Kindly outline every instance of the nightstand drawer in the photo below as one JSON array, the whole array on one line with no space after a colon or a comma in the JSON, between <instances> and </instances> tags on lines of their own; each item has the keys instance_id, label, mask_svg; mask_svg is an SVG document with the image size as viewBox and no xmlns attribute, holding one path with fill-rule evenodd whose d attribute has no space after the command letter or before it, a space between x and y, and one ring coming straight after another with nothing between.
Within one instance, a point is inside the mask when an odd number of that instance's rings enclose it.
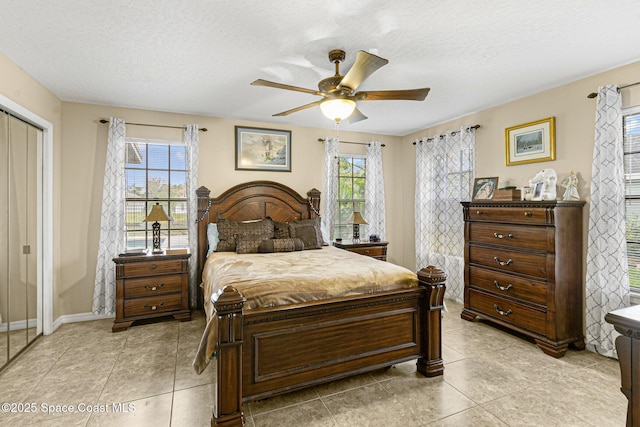
<instances>
[{"instance_id":1,"label":"nightstand drawer","mask_svg":"<svg viewBox=\"0 0 640 427\"><path fill-rule=\"evenodd\" d=\"M348 249L349 251L360 254L372 257L378 257L386 255L386 247L378 246L374 246L376 247L356 248L352 248Z\"/></svg>"},{"instance_id":2,"label":"nightstand drawer","mask_svg":"<svg viewBox=\"0 0 640 427\"><path fill-rule=\"evenodd\" d=\"M167 295L161 295L152 297L148 297L129 299L124 301L124 317L128 317L141 316L177 310L180 310L182 305L182 298L181 294L171 294Z\"/></svg>"},{"instance_id":3,"label":"nightstand drawer","mask_svg":"<svg viewBox=\"0 0 640 427\"><path fill-rule=\"evenodd\" d=\"M172 275L151 276L144 278L126 279L124 292L125 298L156 295L177 292L181 292L182 280L182 274L174 274Z\"/></svg>"},{"instance_id":4,"label":"nightstand drawer","mask_svg":"<svg viewBox=\"0 0 640 427\"><path fill-rule=\"evenodd\" d=\"M178 259L173 260L151 261L124 264L124 276L144 276L152 274L157 274L177 272L181 272L182 268L182 260Z\"/></svg>"}]
</instances>

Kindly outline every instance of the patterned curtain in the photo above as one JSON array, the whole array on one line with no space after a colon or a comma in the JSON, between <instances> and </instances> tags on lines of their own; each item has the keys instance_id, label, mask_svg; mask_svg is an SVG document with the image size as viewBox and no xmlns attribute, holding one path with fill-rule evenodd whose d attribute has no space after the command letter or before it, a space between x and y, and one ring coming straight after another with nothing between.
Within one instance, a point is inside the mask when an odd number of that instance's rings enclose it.
<instances>
[{"instance_id":1,"label":"patterned curtain","mask_svg":"<svg viewBox=\"0 0 640 427\"><path fill-rule=\"evenodd\" d=\"M324 173L324 193L322 197L322 214L321 223L323 238L328 242L333 241L334 230L334 226L336 219L337 212L336 207L337 200L338 182L339 142L338 138L325 138Z\"/></svg>"},{"instance_id":2,"label":"patterned curtain","mask_svg":"<svg viewBox=\"0 0 640 427\"><path fill-rule=\"evenodd\" d=\"M460 302L463 302L464 280L464 223L460 201L470 200L475 167L475 129L463 127L460 131L449 131L445 134L416 141L416 204L415 208L416 236L416 268L419 269L433 264L447 272L447 297Z\"/></svg>"},{"instance_id":3,"label":"patterned curtain","mask_svg":"<svg viewBox=\"0 0 640 427\"><path fill-rule=\"evenodd\" d=\"M368 223L367 230L367 234L378 234L382 240L385 240L386 233L385 216L385 205L384 186L382 162L382 148L380 142L375 141L368 144L366 151L366 169L365 192L365 208L364 217Z\"/></svg>"},{"instance_id":4,"label":"patterned curtain","mask_svg":"<svg viewBox=\"0 0 640 427\"><path fill-rule=\"evenodd\" d=\"M592 172L591 199L589 211L589 223L587 257L586 290L586 341L588 349L610 357L617 357L614 342L618 334L611 325L605 322L604 317L610 311L629 306L629 282L625 228L625 199L621 97L617 86L602 86L598 91Z\"/></svg>"},{"instance_id":5,"label":"patterned curtain","mask_svg":"<svg viewBox=\"0 0 640 427\"><path fill-rule=\"evenodd\" d=\"M115 269L112 259L125 249L125 175L124 171L125 157L125 124L124 120L112 117L110 121L103 191L100 235L95 278L93 305L93 314L111 316L115 315Z\"/></svg>"},{"instance_id":6,"label":"patterned curtain","mask_svg":"<svg viewBox=\"0 0 640 427\"><path fill-rule=\"evenodd\" d=\"M197 198L196 194L198 175L199 149L199 132L197 124L188 124L185 129L183 138L187 151L187 171L186 187L188 198L188 224L189 246L191 255L190 262L190 286L189 291L190 307L197 307L197 289L200 283L197 283L198 253L197 249L198 243L197 204Z\"/></svg>"}]
</instances>

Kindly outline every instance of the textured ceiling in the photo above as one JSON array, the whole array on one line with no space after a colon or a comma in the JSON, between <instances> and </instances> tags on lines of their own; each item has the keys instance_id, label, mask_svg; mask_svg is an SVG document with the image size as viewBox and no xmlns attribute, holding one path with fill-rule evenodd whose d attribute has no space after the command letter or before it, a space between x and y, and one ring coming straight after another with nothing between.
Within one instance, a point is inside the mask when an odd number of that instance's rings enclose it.
<instances>
[{"instance_id":1,"label":"textured ceiling","mask_svg":"<svg viewBox=\"0 0 640 427\"><path fill-rule=\"evenodd\" d=\"M640 60L640 1L636 0L465 0L451 1L411 0L304 0L219 1L205 0L0 0L0 51L64 101L81 102L332 129L333 125L316 107L281 118L271 115L317 100L314 95L248 85L258 78L315 89L318 81L333 74L333 66L326 57L329 50L339 48L348 52L340 71L347 72L358 50L366 50L389 60L389 64L377 71L360 86L360 90L408 89L428 86L432 89L425 101L381 101L359 102L359 109L370 118L352 125L343 121L340 129L401 136L423 128Z\"/></svg>"}]
</instances>

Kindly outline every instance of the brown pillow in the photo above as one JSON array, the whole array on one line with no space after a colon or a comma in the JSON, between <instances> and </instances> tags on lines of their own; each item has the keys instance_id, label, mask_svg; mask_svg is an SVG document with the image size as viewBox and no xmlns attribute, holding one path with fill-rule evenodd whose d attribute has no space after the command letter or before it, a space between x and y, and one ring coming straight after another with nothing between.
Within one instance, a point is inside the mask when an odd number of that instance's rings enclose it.
<instances>
[{"instance_id":1,"label":"brown pillow","mask_svg":"<svg viewBox=\"0 0 640 427\"><path fill-rule=\"evenodd\" d=\"M229 251L236 251L236 235L241 235L268 236L265 238L273 238L274 229L273 222L269 217L258 221L243 222L229 221L225 219L218 219L217 226L219 234L219 242L216 251L220 252Z\"/></svg>"},{"instance_id":2,"label":"brown pillow","mask_svg":"<svg viewBox=\"0 0 640 427\"><path fill-rule=\"evenodd\" d=\"M320 217L289 223L289 232L292 238L299 238L303 241L305 250L310 249L321 249L323 242L320 226Z\"/></svg>"},{"instance_id":3,"label":"brown pillow","mask_svg":"<svg viewBox=\"0 0 640 427\"><path fill-rule=\"evenodd\" d=\"M258 253L258 249L261 242L266 239L271 240L268 236L264 235L242 234L235 235L236 245L236 253L241 254Z\"/></svg>"},{"instance_id":4,"label":"brown pillow","mask_svg":"<svg viewBox=\"0 0 640 427\"><path fill-rule=\"evenodd\" d=\"M291 237L289 231L289 223L285 222L274 221L274 238L277 239L287 239Z\"/></svg>"},{"instance_id":5,"label":"brown pillow","mask_svg":"<svg viewBox=\"0 0 640 427\"><path fill-rule=\"evenodd\" d=\"M295 251L300 251L304 249L304 244L301 239L295 238L288 238L284 239L269 239L261 241L258 248L258 253L288 252Z\"/></svg>"}]
</instances>

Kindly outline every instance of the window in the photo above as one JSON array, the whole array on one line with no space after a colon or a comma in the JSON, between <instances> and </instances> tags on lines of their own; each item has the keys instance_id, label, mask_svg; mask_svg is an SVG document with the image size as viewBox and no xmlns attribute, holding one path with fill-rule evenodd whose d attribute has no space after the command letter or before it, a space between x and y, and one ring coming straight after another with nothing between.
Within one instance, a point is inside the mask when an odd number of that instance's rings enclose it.
<instances>
[{"instance_id":1,"label":"window","mask_svg":"<svg viewBox=\"0 0 640 427\"><path fill-rule=\"evenodd\" d=\"M625 204L626 232L628 263L630 286L640 292L640 108L624 109L623 116L624 173L625 177Z\"/></svg>"},{"instance_id":2,"label":"window","mask_svg":"<svg viewBox=\"0 0 640 427\"><path fill-rule=\"evenodd\" d=\"M188 247L187 196L187 147L179 143L172 143L168 141L153 141L127 138L126 147L125 172L126 244L127 249L152 248L152 223L143 222L155 203L159 203L173 221L161 222L161 249Z\"/></svg>"},{"instance_id":3,"label":"window","mask_svg":"<svg viewBox=\"0 0 640 427\"><path fill-rule=\"evenodd\" d=\"M352 224L346 222L354 211L359 211L366 220L365 205L366 160L364 156L349 155L341 155L339 158L337 213L336 221L334 231L334 238L352 239L353 233L353 229ZM364 234L361 228L361 235L365 235Z\"/></svg>"}]
</instances>

